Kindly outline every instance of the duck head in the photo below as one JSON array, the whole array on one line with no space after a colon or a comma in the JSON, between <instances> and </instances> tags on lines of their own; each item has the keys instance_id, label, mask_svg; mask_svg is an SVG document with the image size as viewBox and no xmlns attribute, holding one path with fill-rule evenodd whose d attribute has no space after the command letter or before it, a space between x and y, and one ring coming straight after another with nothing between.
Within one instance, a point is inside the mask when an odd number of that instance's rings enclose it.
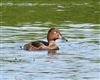
<instances>
[{"instance_id":1,"label":"duck head","mask_svg":"<svg viewBox=\"0 0 100 80\"><path fill-rule=\"evenodd\" d=\"M50 41L54 41L58 39L62 39L66 41L67 41L69 40L65 39L57 28L51 28L48 32L47 38L48 42Z\"/></svg>"}]
</instances>

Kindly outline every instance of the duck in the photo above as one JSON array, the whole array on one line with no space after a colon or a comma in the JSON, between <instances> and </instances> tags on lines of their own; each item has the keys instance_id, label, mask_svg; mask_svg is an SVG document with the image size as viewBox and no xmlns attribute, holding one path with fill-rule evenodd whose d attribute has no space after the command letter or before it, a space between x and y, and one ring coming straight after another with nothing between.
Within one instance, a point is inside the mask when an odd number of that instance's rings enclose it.
<instances>
[{"instance_id":1,"label":"duck","mask_svg":"<svg viewBox=\"0 0 100 80\"><path fill-rule=\"evenodd\" d=\"M33 50L59 50L59 47L57 46L55 41L58 39L62 39L66 41L69 41L63 37L58 28L50 28L47 35L47 42L45 41L40 41L42 40L30 42L26 44L23 46L24 50L32 51Z\"/></svg>"}]
</instances>

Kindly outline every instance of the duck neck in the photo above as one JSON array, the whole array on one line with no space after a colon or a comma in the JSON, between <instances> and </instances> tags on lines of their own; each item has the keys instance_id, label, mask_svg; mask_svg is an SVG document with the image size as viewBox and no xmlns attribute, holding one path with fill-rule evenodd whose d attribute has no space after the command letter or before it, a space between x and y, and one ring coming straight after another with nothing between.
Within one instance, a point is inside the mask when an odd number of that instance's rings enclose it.
<instances>
[{"instance_id":1,"label":"duck neck","mask_svg":"<svg viewBox=\"0 0 100 80\"><path fill-rule=\"evenodd\" d=\"M56 49L57 47L57 46L54 40L52 40L48 41L49 45L48 45L50 49Z\"/></svg>"}]
</instances>

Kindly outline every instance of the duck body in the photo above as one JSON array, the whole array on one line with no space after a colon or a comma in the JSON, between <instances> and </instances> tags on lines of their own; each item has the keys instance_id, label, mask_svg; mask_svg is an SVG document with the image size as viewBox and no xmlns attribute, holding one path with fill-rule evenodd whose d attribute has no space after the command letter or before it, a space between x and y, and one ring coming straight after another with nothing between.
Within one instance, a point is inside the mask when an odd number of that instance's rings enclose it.
<instances>
[{"instance_id":1,"label":"duck body","mask_svg":"<svg viewBox=\"0 0 100 80\"><path fill-rule=\"evenodd\" d=\"M50 46L48 42L44 41L33 41L35 42L31 42L29 43L24 45L24 50L59 50L59 48L55 45L57 44L54 44L53 40L50 44Z\"/></svg>"},{"instance_id":2,"label":"duck body","mask_svg":"<svg viewBox=\"0 0 100 80\"><path fill-rule=\"evenodd\" d=\"M56 28L52 28L48 31L47 38L48 42L44 41L37 41L31 42L27 44L24 45L24 50L30 50L28 51L35 50L58 50L59 49L56 44L55 41L60 38L62 38L62 35L61 35L59 30Z\"/></svg>"}]
</instances>

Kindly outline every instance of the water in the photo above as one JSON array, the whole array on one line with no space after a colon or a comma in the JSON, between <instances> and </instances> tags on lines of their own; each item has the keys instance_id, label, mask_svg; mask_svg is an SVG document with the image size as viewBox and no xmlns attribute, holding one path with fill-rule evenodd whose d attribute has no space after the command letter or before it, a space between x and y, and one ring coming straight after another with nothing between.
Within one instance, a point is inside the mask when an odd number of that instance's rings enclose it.
<instances>
[{"instance_id":1,"label":"water","mask_svg":"<svg viewBox=\"0 0 100 80\"><path fill-rule=\"evenodd\" d=\"M22 2L18 1L20 0L13 2L14 1L8 2L5 0L3 0L7 2L2 2L2 11L0 14L3 13L2 16L1 25L0 30L1 28L1 38L0 49L1 47L0 54L0 79L3 80L99 80L100 78L100 42L99 44L100 36L100 26L99 22L100 20L98 18L99 12L97 7L100 3L100 2L93 1L95 2L90 1L90 2L86 1L80 2L76 1L68 1L68 3L64 3L67 1L57 1L59 2L53 1L49 2L49 1L45 2L45 0L41 1L42 0L32 2L30 1ZM61 40L57 40L56 42L60 49L60 50L49 52L51 51L26 51L21 49L20 47L29 42L37 40L45 40L46 42L47 31L52 27L56 27L60 29L60 31L65 38L69 40L66 42ZM93 11L93 14L91 14L91 11ZM48 15L47 13L43 12L48 12ZM95 8L95 10L92 9ZM83 11L85 10L86 12ZM78 11L79 13L76 12Z\"/></svg>"}]
</instances>

